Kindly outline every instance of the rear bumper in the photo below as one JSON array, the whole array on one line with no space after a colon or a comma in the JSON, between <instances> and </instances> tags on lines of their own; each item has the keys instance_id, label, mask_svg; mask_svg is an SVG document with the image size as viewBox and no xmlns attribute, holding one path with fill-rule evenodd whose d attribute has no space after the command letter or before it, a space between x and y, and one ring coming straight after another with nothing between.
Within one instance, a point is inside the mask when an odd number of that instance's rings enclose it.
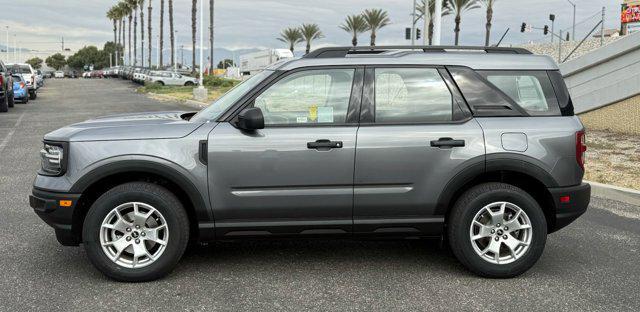
<instances>
[{"instance_id":1,"label":"rear bumper","mask_svg":"<svg viewBox=\"0 0 640 312\"><path fill-rule=\"evenodd\" d=\"M557 231L565 227L570 224L583 214L585 213L589 204L591 195L591 185L584 183L577 186L557 188L548 188L554 200L555 222L549 229L549 233Z\"/></svg>"},{"instance_id":2,"label":"rear bumper","mask_svg":"<svg viewBox=\"0 0 640 312\"><path fill-rule=\"evenodd\" d=\"M38 216L55 230L56 237L61 244L67 246L76 246L81 242L78 234L73 231L72 225L74 211L81 194L59 193L41 190L34 188L29 198L30 205ZM70 206L61 206L61 201L70 201Z\"/></svg>"}]
</instances>

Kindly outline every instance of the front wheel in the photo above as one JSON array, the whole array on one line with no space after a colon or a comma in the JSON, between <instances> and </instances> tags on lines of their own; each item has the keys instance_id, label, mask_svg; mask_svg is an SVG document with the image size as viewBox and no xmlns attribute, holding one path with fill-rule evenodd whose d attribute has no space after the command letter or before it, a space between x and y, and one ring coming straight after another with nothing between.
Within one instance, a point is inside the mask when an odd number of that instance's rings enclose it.
<instances>
[{"instance_id":1,"label":"front wheel","mask_svg":"<svg viewBox=\"0 0 640 312\"><path fill-rule=\"evenodd\" d=\"M136 282L150 281L163 277L172 271L184 252L189 238L189 224L187 215L181 203L173 194L163 187L150 183L134 182L117 186L102 195L91 207L85 219L83 227L83 239L86 252L93 265L105 275L119 281Z\"/></svg>"},{"instance_id":2,"label":"front wheel","mask_svg":"<svg viewBox=\"0 0 640 312\"><path fill-rule=\"evenodd\" d=\"M194 86L194 83L190 81L187 81L185 84L185 86Z\"/></svg>"},{"instance_id":3,"label":"front wheel","mask_svg":"<svg viewBox=\"0 0 640 312\"><path fill-rule=\"evenodd\" d=\"M30 100L35 100L37 97L37 92L35 91L31 91L33 92L29 92L29 96Z\"/></svg>"},{"instance_id":4,"label":"front wheel","mask_svg":"<svg viewBox=\"0 0 640 312\"><path fill-rule=\"evenodd\" d=\"M452 209L448 222L448 236L453 253L463 265L473 272L481 276L496 278L508 278L517 276L523 273L533 266L542 254L546 242L547 230L546 220L542 210L536 201L527 193L521 189L511 185L502 183L486 183L474 187L463 194Z\"/></svg>"}]
</instances>

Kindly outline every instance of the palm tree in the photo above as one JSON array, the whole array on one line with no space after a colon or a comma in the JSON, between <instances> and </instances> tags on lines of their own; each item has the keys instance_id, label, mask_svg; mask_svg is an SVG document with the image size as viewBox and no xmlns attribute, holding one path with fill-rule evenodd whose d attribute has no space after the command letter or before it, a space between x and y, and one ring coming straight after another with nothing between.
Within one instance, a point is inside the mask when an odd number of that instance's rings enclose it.
<instances>
[{"instance_id":1,"label":"palm tree","mask_svg":"<svg viewBox=\"0 0 640 312\"><path fill-rule=\"evenodd\" d=\"M116 62L113 63L117 63L117 58L118 44L117 40L118 24L118 19L119 19L117 10L117 6L113 6L107 11L106 15L113 23L113 29L114 41L113 41L116 48L116 55L113 56L116 57Z\"/></svg>"},{"instance_id":2,"label":"palm tree","mask_svg":"<svg viewBox=\"0 0 640 312\"><path fill-rule=\"evenodd\" d=\"M125 0L121 3L123 4L124 14L126 16L128 16L128 20L129 24L128 31L127 39L128 41L127 45L128 49L128 62L130 66L132 64L131 59L132 61L131 54L132 50L131 43L131 35L133 14L133 10L130 1L132 0Z\"/></svg>"},{"instance_id":3,"label":"palm tree","mask_svg":"<svg viewBox=\"0 0 640 312\"><path fill-rule=\"evenodd\" d=\"M485 46L489 46L490 42L490 35L492 24L493 10L493 6L497 0L480 0L480 1L486 8L486 25Z\"/></svg>"},{"instance_id":4,"label":"palm tree","mask_svg":"<svg viewBox=\"0 0 640 312\"><path fill-rule=\"evenodd\" d=\"M302 24L300 30L303 38L306 43L306 54L310 53L311 48L311 44L313 40L320 39L324 37L318 25L316 24Z\"/></svg>"},{"instance_id":5,"label":"palm tree","mask_svg":"<svg viewBox=\"0 0 640 312\"><path fill-rule=\"evenodd\" d=\"M339 27L352 35L352 44L355 48L358 44L358 35L368 30L368 26L367 23L362 15L352 15L345 18L345 23L339 26Z\"/></svg>"},{"instance_id":6,"label":"palm tree","mask_svg":"<svg viewBox=\"0 0 640 312\"><path fill-rule=\"evenodd\" d=\"M362 13L368 28L371 32L371 38L370 45L375 46L377 31L386 26L390 24L390 20L387 12L381 9L367 9Z\"/></svg>"},{"instance_id":7,"label":"palm tree","mask_svg":"<svg viewBox=\"0 0 640 312\"><path fill-rule=\"evenodd\" d=\"M192 0L191 18L192 24L192 72L195 71L196 65L196 43L197 21L197 1L199 0Z\"/></svg>"},{"instance_id":8,"label":"palm tree","mask_svg":"<svg viewBox=\"0 0 640 312\"><path fill-rule=\"evenodd\" d=\"M294 28L290 27L281 31L280 37L276 39L280 41L289 44L289 48L292 53L294 52L294 45L303 41L302 33L300 29L298 28Z\"/></svg>"},{"instance_id":9,"label":"palm tree","mask_svg":"<svg viewBox=\"0 0 640 312\"><path fill-rule=\"evenodd\" d=\"M152 61L152 0L148 0L148 27L147 31L148 35L148 66L151 67Z\"/></svg>"},{"instance_id":10,"label":"palm tree","mask_svg":"<svg viewBox=\"0 0 640 312\"><path fill-rule=\"evenodd\" d=\"M478 0L448 0L448 5L453 13L455 13L455 26L454 30L455 34L455 45L457 46L459 43L459 36L461 20L461 14L466 11L474 9L479 8Z\"/></svg>"},{"instance_id":11,"label":"palm tree","mask_svg":"<svg viewBox=\"0 0 640 312\"><path fill-rule=\"evenodd\" d=\"M137 27L138 23L137 18L137 12L139 0L125 0L128 2L131 9L131 15L129 16L130 22L131 23L131 19L133 18L133 65L137 67ZM129 31L131 32L131 25ZM131 51L131 46L130 49Z\"/></svg>"},{"instance_id":12,"label":"palm tree","mask_svg":"<svg viewBox=\"0 0 640 312\"><path fill-rule=\"evenodd\" d=\"M144 29L144 4L145 0L138 0L138 5L140 10L140 14L141 28L140 27L141 33L141 66L144 67L144 40L145 36Z\"/></svg>"},{"instance_id":13,"label":"palm tree","mask_svg":"<svg viewBox=\"0 0 640 312\"><path fill-rule=\"evenodd\" d=\"M159 40L159 47L160 51L159 52L159 63L158 65L161 70L164 67L163 60L164 35L164 1L166 0L160 0L160 19Z\"/></svg>"},{"instance_id":14,"label":"palm tree","mask_svg":"<svg viewBox=\"0 0 640 312\"><path fill-rule=\"evenodd\" d=\"M170 42L171 50L171 66L174 66L175 54L175 42L174 38L175 34L174 32L173 13L173 0L168 0L169 18L170 35L170 39L171 43Z\"/></svg>"},{"instance_id":15,"label":"palm tree","mask_svg":"<svg viewBox=\"0 0 640 312\"><path fill-rule=\"evenodd\" d=\"M127 4L123 2L120 2L117 4L120 27L121 31L119 35L119 40L122 47L122 53L121 55L123 59L123 66L124 64L125 55L126 47L125 41L126 39L126 17L128 13L128 9Z\"/></svg>"},{"instance_id":16,"label":"palm tree","mask_svg":"<svg viewBox=\"0 0 640 312\"><path fill-rule=\"evenodd\" d=\"M425 8L428 4L428 16L427 14L428 22L428 28L427 32L428 44L432 45L434 26L435 4L435 0L421 0L422 3L418 5L417 10L419 14L423 17L425 16ZM441 16L446 16L451 14L450 8L447 5L447 1L445 0L442 3Z\"/></svg>"},{"instance_id":17,"label":"palm tree","mask_svg":"<svg viewBox=\"0 0 640 312\"><path fill-rule=\"evenodd\" d=\"M213 67L214 61L214 11L215 5L214 0L210 0L209 6L210 12L210 24L209 33L210 49L209 54L210 52L209 60L210 58L210 71Z\"/></svg>"}]
</instances>

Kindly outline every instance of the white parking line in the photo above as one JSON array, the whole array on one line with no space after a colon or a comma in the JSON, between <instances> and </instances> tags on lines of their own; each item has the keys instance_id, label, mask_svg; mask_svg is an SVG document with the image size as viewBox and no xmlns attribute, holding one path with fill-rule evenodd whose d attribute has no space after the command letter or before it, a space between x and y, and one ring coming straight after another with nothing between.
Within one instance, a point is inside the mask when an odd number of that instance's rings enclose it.
<instances>
[{"instance_id":1,"label":"white parking line","mask_svg":"<svg viewBox=\"0 0 640 312\"><path fill-rule=\"evenodd\" d=\"M22 113L19 117L14 125L13 129L10 131L9 132L5 138L0 143L0 153L2 153L4 149L15 132L15 129L20 125L25 113Z\"/></svg>"}]
</instances>

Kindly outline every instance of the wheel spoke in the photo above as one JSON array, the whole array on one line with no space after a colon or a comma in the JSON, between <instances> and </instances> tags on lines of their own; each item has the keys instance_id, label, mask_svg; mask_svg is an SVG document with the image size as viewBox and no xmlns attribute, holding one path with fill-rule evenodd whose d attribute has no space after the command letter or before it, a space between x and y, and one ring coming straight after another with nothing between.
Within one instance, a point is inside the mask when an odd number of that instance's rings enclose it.
<instances>
[{"instance_id":1,"label":"wheel spoke","mask_svg":"<svg viewBox=\"0 0 640 312\"><path fill-rule=\"evenodd\" d=\"M137 225L143 226L147 222L146 221L153 211L151 211L147 214L143 214L139 209L139 207L138 203L133 203L133 207L134 211L133 213L134 223Z\"/></svg>"},{"instance_id":2,"label":"wheel spoke","mask_svg":"<svg viewBox=\"0 0 640 312\"><path fill-rule=\"evenodd\" d=\"M525 243L520 240L516 238L511 235L508 235L508 237L504 242L505 245L510 249L512 253L514 253L517 247Z\"/></svg>"},{"instance_id":3,"label":"wheel spoke","mask_svg":"<svg viewBox=\"0 0 640 312\"><path fill-rule=\"evenodd\" d=\"M504 214L507 202L505 202L500 205L499 211L495 212L489 208L487 210L489 213L491 217L491 222L493 225L500 224L504 223Z\"/></svg>"},{"instance_id":4,"label":"wheel spoke","mask_svg":"<svg viewBox=\"0 0 640 312\"><path fill-rule=\"evenodd\" d=\"M166 229L166 225L164 224L157 227L149 229L145 229L145 233L146 233L145 239L161 245L165 245L168 243L167 242L159 237L160 232L164 229Z\"/></svg>"},{"instance_id":5,"label":"wheel spoke","mask_svg":"<svg viewBox=\"0 0 640 312\"><path fill-rule=\"evenodd\" d=\"M479 232L471 238L474 242L475 241L479 239L491 236L491 227L487 226L483 224L478 221L474 221L474 225L478 227L479 228Z\"/></svg>"},{"instance_id":6,"label":"wheel spoke","mask_svg":"<svg viewBox=\"0 0 640 312\"><path fill-rule=\"evenodd\" d=\"M489 252L491 252L499 255L500 251L501 242L496 240L492 239L489 244L482 252L483 256L484 255Z\"/></svg>"}]
</instances>

